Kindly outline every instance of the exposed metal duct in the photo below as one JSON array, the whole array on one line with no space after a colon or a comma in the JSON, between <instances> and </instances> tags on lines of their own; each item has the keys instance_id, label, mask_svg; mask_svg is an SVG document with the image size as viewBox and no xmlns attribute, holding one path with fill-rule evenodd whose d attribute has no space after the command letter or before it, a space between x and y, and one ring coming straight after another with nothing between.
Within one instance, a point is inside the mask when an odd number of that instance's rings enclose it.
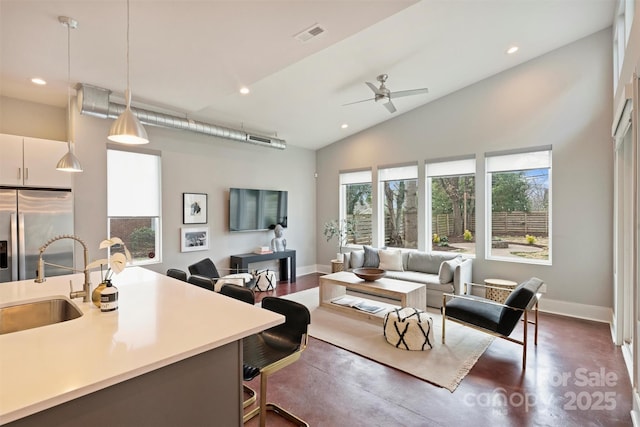
<instances>
[{"instance_id":1,"label":"exposed metal duct","mask_svg":"<svg viewBox=\"0 0 640 427\"><path fill-rule=\"evenodd\" d=\"M206 135L212 136L279 149L286 149L286 140L259 135L251 134L244 131L210 124L172 115L131 107L134 114L142 124L195 132ZM116 119L125 109L125 105L114 103L109 101L110 90L86 84L81 83L77 85L78 105L80 113L96 117Z\"/></svg>"}]
</instances>

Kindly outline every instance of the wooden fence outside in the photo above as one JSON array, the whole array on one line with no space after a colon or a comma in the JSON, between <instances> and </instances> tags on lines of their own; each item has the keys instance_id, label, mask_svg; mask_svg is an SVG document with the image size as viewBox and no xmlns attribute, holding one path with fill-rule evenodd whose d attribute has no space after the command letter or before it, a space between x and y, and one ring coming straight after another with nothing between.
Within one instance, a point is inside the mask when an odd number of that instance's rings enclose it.
<instances>
[{"instance_id":1,"label":"wooden fence outside","mask_svg":"<svg viewBox=\"0 0 640 427\"><path fill-rule=\"evenodd\" d=\"M526 234L539 235L548 235L549 231L548 216L548 212L543 211L533 212L527 212L515 211L513 212L494 212L492 219L492 233L495 235L522 235Z\"/></svg>"},{"instance_id":2,"label":"wooden fence outside","mask_svg":"<svg viewBox=\"0 0 640 427\"><path fill-rule=\"evenodd\" d=\"M548 217L548 213L543 211L531 212L494 212L492 216L492 231L494 235L521 235L530 234L539 236L544 235L548 235L549 231ZM356 239L350 238L349 244L372 244L372 226L371 215L365 214L360 214L355 217L357 234ZM442 236L453 236L453 217L449 214L439 214L432 218L432 232ZM475 223L475 217L470 217L467 222L467 228L475 235L476 224Z\"/></svg>"}]
</instances>

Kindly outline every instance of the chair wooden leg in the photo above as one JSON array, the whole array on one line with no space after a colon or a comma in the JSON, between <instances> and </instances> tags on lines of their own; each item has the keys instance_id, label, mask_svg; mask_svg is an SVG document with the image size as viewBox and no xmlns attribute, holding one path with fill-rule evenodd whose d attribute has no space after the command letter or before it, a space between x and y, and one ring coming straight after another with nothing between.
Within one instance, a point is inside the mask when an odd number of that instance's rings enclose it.
<instances>
[{"instance_id":1,"label":"chair wooden leg","mask_svg":"<svg viewBox=\"0 0 640 427\"><path fill-rule=\"evenodd\" d=\"M538 315L538 303L536 300L535 309L535 313L534 339L534 343L537 347L538 341L538 324L539 320Z\"/></svg>"},{"instance_id":2,"label":"chair wooden leg","mask_svg":"<svg viewBox=\"0 0 640 427\"><path fill-rule=\"evenodd\" d=\"M528 335L527 331L528 319L527 314L527 310L525 310L524 313L524 326L523 353L523 370L526 369L526 365L527 345L527 335Z\"/></svg>"},{"instance_id":3,"label":"chair wooden leg","mask_svg":"<svg viewBox=\"0 0 640 427\"><path fill-rule=\"evenodd\" d=\"M446 307L446 298L443 294L442 316L442 328L441 341L444 345L445 341L445 335Z\"/></svg>"}]
</instances>

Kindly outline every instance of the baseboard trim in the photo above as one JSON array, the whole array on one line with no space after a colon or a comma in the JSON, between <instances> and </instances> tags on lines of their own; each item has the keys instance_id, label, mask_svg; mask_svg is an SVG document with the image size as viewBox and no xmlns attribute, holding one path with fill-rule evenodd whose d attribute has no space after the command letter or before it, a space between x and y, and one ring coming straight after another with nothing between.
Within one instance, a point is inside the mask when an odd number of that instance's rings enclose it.
<instances>
[{"instance_id":1,"label":"baseboard trim","mask_svg":"<svg viewBox=\"0 0 640 427\"><path fill-rule=\"evenodd\" d=\"M633 393L633 403L631 413L632 422L634 427L640 427L640 396L636 390L635 390L631 393Z\"/></svg>"},{"instance_id":2,"label":"baseboard trim","mask_svg":"<svg viewBox=\"0 0 640 427\"><path fill-rule=\"evenodd\" d=\"M540 311L542 312L595 321L611 324L613 317L613 310L609 307L598 306L548 299L543 297L540 301L539 306Z\"/></svg>"}]
</instances>

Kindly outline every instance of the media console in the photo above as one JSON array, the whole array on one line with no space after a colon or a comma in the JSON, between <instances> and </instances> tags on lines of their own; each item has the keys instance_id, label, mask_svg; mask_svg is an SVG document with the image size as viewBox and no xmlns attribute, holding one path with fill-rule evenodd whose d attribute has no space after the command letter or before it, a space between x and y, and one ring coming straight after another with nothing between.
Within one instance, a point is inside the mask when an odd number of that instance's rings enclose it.
<instances>
[{"instance_id":1,"label":"media console","mask_svg":"<svg viewBox=\"0 0 640 427\"><path fill-rule=\"evenodd\" d=\"M259 262L279 259L279 280L289 280L294 282L296 278L296 250L286 250L282 251L263 254L249 253L234 255L230 256L230 268L236 272L249 272L248 268L249 264Z\"/></svg>"}]
</instances>

